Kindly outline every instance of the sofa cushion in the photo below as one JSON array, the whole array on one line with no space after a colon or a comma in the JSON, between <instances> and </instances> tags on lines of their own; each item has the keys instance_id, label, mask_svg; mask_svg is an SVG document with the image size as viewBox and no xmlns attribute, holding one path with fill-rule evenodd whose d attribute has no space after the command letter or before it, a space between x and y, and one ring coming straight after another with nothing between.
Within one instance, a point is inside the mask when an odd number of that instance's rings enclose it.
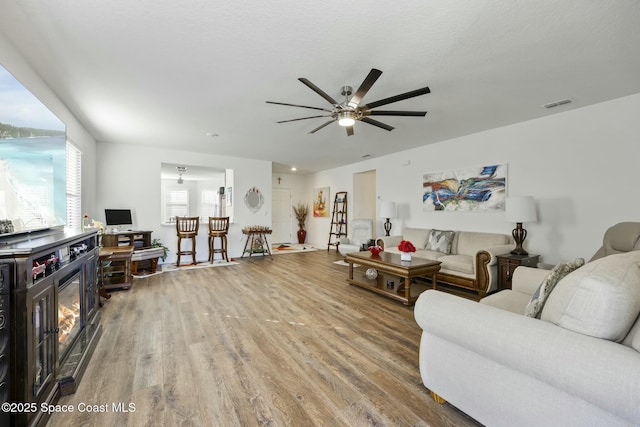
<instances>
[{"instance_id":1,"label":"sofa cushion","mask_svg":"<svg viewBox=\"0 0 640 427\"><path fill-rule=\"evenodd\" d=\"M413 245L417 248L425 248L428 234L430 230L422 228L404 228L402 234L403 240L411 241Z\"/></svg>"},{"instance_id":2,"label":"sofa cushion","mask_svg":"<svg viewBox=\"0 0 640 427\"><path fill-rule=\"evenodd\" d=\"M454 248L454 253L475 256L478 251L486 249L493 246L497 246L511 243L509 236L502 234L461 231L457 232L457 247Z\"/></svg>"},{"instance_id":3,"label":"sofa cushion","mask_svg":"<svg viewBox=\"0 0 640 427\"><path fill-rule=\"evenodd\" d=\"M470 274L474 274L474 257L467 255L445 255L437 259L441 262L441 270L447 270Z\"/></svg>"},{"instance_id":4,"label":"sofa cushion","mask_svg":"<svg viewBox=\"0 0 640 427\"><path fill-rule=\"evenodd\" d=\"M567 275L578 268L584 265L584 258L578 258L572 262L559 264L554 267L540 285L531 298L525 310L525 315L530 317L539 318L546 300L553 290L558 282Z\"/></svg>"},{"instance_id":5,"label":"sofa cushion","mask_svg":"<svg viewBox=\"0 0 640 427\"><path fill-rule=\"evenodd\" d=\"M626 253L610 255L587 264L563 278L556 286L543 308L541 319L573 331L598 338L619 342L626 336L640 313L640 250Z\"/></svg>"},{"instance_id":6,"label":"sofa cushion","mask_svg":"<svg viewBox=\"0 0 640 427\"><path fill-rule=\"evenodd\" d=\"M447 231L432 229L428 235L426 245L424 249L434 251L441 252L447 255L451 253L452 244L455 233L454 231Z\"/></svg>"},{"instance_id":7,"label":"sofa cushion","mask_svg":"<svg viewBox=\"0 0 640 427\"><path fill-rule=\"evenodd\" d=\"M439 260L442 256L446 255L444 253L435 251L427 250L417 250L414 254L415 257L427 259L432 260ZM400 253L397 250L393 252Z\"/></svg>"}]
</instances>

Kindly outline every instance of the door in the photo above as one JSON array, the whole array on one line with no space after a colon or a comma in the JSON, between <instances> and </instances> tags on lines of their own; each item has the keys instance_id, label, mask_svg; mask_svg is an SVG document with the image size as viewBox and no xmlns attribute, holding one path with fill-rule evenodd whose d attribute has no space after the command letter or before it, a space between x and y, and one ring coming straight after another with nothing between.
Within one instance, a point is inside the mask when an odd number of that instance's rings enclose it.
<instances>
[{"instance_id":1,"label":"door","mask_svg":"<svg viewBox=\"0 0 640 427\"><path fill-rule=\"evenodd\" d=\"M272 206L273 210L272 217L272 230L271 243L293 243L292 235L293 219L291 190L286 188L273 188L272 193Z\"/></svg>"},{"instance_id":2,"label":"door","mask_svg":"<svg viewBox=\"0 0 640 427\"><path fill-rule=\"evenodd\" d=\"M373 236L375 238L378 234L376 230L376 171L374 170L354 174L353 176L352 219L371 219L374 225Z\"/></svg>"}]
</instances>

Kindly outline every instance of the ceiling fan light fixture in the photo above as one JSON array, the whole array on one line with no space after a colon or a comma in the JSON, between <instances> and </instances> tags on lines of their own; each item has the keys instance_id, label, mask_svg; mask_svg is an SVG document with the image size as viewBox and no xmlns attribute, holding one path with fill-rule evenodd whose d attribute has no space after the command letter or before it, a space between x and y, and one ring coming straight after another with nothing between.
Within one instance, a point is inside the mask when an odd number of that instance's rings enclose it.
<instances>
[{"instance_id":1,"label":"ceiling fan light fixture","mask_svg":"<svg viewBox=\"0 0 640 427\"><path fill-rule=\"evenodd\" d=\"M347 127L353 126L355 122L354 115L352 111L343 111L338 114L338 123L340 126Z\"/></svg>"}]
</instances>

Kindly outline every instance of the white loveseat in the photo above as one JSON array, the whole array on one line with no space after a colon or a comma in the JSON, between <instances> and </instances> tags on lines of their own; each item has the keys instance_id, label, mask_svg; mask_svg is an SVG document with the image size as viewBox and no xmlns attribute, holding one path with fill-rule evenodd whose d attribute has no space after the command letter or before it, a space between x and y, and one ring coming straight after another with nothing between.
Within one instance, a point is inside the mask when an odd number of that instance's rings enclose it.
<instances>
[{"instance_id":1,"label":"white loveseat","mask_svg":"<svg viewBox=\"0 0 640 427\"><path fill-rule=\"evenodd\" d=\"M401 235L395 236L380 237L377 241L384 251L395 253L399 253L397 247L401 240L410 240L418 250L412 256L440 261L441 269L437 275L437 282L446 286L451 290L460 290L464 295L477 300L483 297L489 292L497 288L497 256L510 252L514 247L512 237L504 234L463 231L448 231L451 238L450 244L442 245L443 235L436 230L421 228L404 228ZM435 242L436 236L440 236L440 240Z\"/></svg>"},{"instance_id":2,"label":"white loveseat","mask_svg":"<svg viewBox=\"0 0 640 427\"><path fill-rule=\"evenodd\" d=\"M430 289L419 296L414 309L415 318L422 330L419 362L422 381L438 402L448 401L486 426L640 426L640 274L640 223L623 223L606 231L603 247L590 262L560 279L549 295L537 319L523 314L533 296L550 278L548 270L519 267L513 273L512 288L486 297L479 303Z\"/></svg>"}]
</instances>

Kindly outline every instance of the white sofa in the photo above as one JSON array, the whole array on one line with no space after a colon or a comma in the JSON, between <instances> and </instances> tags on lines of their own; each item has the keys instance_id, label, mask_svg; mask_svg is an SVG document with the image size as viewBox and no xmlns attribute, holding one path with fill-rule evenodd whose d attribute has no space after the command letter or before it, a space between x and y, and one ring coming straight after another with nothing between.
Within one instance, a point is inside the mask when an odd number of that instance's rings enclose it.
<instances>
[{"instance_id":1,"label":"white sofa","mask_svg":"<svg viewBox=\"0 0 640 427\"><path fill-rule=\"evenodd\" d=\"M410 240L418 250L412 256L440 261L441 269L437 275L437 284L445 284L449 290L458 290L466 296L477 300L483 297L489 292L497 288L497 256L510 252L514 247L512 237L504 234L463 231L451 231L451 237L450 248L443 248L434 243L438 230L422 228L404 228L401 235L382 237L378 238L377 242L386 252L399 253L397 247L401 240Z\"/></svg>"},{"instance_id":2,"label":"white sofa","mask_svg":"<svg viewBox=\"0 0 640 427\"><path fill-rule=\"evenodd\" d=\"M422 381L438 402L447 401L487 426L640 426L640 249L640 223L625 223L613 227L605 233L605 243L590 262L560 279L549 295L538 318L522 315L543 282L549 285L549 270L519 267L514 271L511 290L505 290L482 299L479 303L430 289L419 296L414 309L415 318L422 330L419 361Z\"/></svg>"}]
</instances>

